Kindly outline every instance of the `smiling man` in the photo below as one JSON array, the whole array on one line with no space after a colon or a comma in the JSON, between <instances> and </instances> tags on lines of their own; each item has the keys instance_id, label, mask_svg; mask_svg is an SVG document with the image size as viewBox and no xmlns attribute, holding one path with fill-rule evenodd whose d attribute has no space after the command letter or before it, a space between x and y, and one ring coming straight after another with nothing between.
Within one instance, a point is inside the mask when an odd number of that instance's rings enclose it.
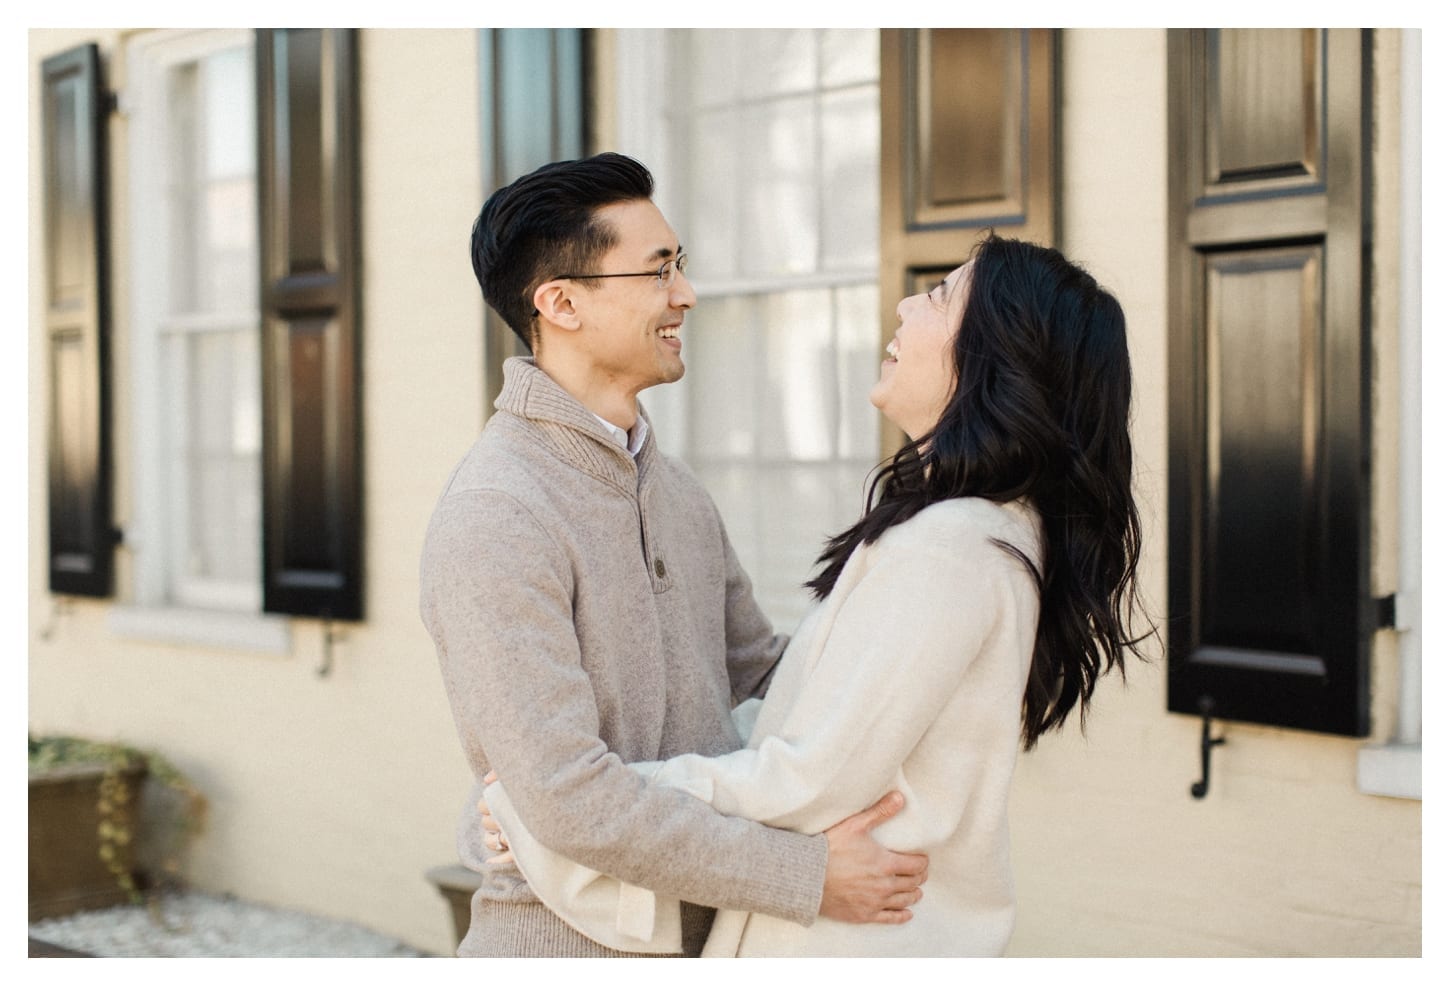
<instances>
[{"instance_id":1,"label":"smiling man","mask_svg":"<svg viewBox=\"0 0 1450 986\"><path fill-rule=\"evenodd\" d=\"M679 954L699 955L715 907L756 911L809 925L818 913L846 921L899 923L925 875L925 857L886 852L869 832L900 806L888 799L818 835L805 835L717 814L702 801L668 788L649 787L624 764L690 753L715 756L741 747L730 709L765 690L784 645L756 604L710 497L684 466L658 451L637 396L642 390L683 376L680 333L695 298L682 245L652 199L653 179L640 163L614 153L547 165L490 195L473 228L471 259L486 300L528 345L533 357L508 359L496 412L449 479L428 528L421 565L421 613L436 647L454 719L475 779L457 831L460 854L483 877L460 956L604 956L629 954L581 935L540 903L514 865L489 865L476 805L490 768L506 783L517 815L542 845L594 869L682 901Z\"/></svg>"}]
</instances>

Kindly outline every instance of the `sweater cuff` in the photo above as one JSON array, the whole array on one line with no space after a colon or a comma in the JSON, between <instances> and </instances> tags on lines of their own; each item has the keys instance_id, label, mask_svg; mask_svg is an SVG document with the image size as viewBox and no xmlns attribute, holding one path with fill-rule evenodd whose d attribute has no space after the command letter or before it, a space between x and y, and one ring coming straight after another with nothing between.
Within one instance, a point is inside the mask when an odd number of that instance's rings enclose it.
<instances>
[{"instance_id":1,"label":"sweater cuff","mask_svg":"<svg viewBox=\"0 0 1450 986\"><path fill-rule=\"evenodd\" d=\"M825 834L808 835L784 830L772 829L771 852L773 858L757 871L766 874L773 874L767 900L753 909L808 927L817 919L822 901L827 864L828 844Z\"/></svg>"}]
</instances>

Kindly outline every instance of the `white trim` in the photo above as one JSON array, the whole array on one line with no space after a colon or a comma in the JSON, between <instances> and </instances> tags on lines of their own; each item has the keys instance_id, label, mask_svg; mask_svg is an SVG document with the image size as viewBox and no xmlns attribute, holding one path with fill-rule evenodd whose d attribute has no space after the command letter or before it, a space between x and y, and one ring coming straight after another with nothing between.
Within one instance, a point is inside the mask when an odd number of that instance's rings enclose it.
<instances>
[{"instance_id":1,"label":"white trim","mask_svg":"<svg viewBox=\"0 0 1450 986\"><path fill-rule=\"evenodd\" d=\"M1422 239L1421 204L1422 163L1421 34L1417 28L1400 31L1399 259L1398 392L1398 567L1395 600L1398 659L1398 710L1392 742L1359 749L1356 781L1362 793L1421 800L1422 658L1421 560L1422 556L1422 406L1421 402L1422 282Z\"/></svg>"},{"instance_id":2,"label":"white trim","mask_svg":"<svg viewBox=\"0 0 1450 986\"><path fill-rule=\"evenodd\" d=\"M169 607L115 606L108 613L108 629L117 637L145 641L283 655L291 655L290 620L285 617L252 613L239 613Z\"/></svg>"},{"instance_id":3,"label":"white trim","mask_svg":"<svg viewBox=\"0 0 1450 986\"><path fill-rule=\"evenodd\" d=\"M1358 751L1357 779L1358 789L1365 794L1412 799L1422 799L1421 746L1415 745L1388 744L1381 746L1364 746Z\"/></svg>"},{"instance_id":4,"label":"white trim","mask_svg":"<svg viewBox=\"0 0 1450 986\"><path fill-rule=\"evenodd\" d=\"M1422 648L1421 583L1422 533L1422 404L1421 340L1422 326L1422 238L1421 199L1422 166L1421 35L1418 29L1401 31L1400 85L1401 105L1400 150L1399 421L1399 557L1396 608L1399 649L1400 700L1396 739L1400 744L1420 744L1422 716L1421 673Z\"/></svg>"}]
</instances>

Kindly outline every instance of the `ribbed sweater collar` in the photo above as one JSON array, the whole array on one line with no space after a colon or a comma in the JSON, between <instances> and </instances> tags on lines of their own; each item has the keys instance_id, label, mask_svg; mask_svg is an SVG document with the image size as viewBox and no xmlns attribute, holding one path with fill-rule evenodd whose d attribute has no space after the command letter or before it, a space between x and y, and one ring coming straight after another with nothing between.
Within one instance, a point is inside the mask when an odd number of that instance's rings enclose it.
<instances>
[{"instance_id":1,"label":"ribbed sweater collar","mask_svg":"<svg viewBox=\"0 0 1450 986\"><path fill-rule=\"evenodd\" d=\"M592 412L566 391L527 357L509 357L503 364L504 382L495 404L497 410L528 420L536 426L544 443L562 458L581 469L634 495L650 470L655 454L654 430L652 424L637 457L632 457L607 431ZM649 420L641 406L639 413Z\"/></svg>"}]
</instances>

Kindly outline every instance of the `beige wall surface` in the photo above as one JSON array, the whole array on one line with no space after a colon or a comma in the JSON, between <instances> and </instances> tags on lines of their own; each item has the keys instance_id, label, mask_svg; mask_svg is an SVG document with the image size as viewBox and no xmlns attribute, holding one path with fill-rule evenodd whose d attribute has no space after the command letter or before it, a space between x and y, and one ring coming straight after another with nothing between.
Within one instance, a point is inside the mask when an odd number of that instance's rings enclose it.
<instances>
[{"instance_id":1,"label":"beige wall surface","mask_svg":"<svg viewBox=\"0 0 1450 986\"><path fill-rule=\"evenodd\" d=\"M475 32L379 29L360 33L362 303L367 621L341 626L331 674L322 678L323 630L317 621L292 620L291 653L279 656L118 639L108 628L109 602L77 602L57 618L46 590L44 495L30 498L29 721L34 730L75 732L155 748L173 759L211 799L209 826L194 853L188 873L201 888L356 921L443 955L454 947L449 912L424 871L456 860L452 833L471 779L455 736L432 646L418 616L416 574L424 527L447 474L482 424L481 304L467 256L468 231L480 205ZM111 208L119 296L115 307L118 524L128 520L127 407L124 196ZM44 491L43 369L37 261L31 260L30 490ZM85 41L100 42L113 86L121 84L116 32L44 32L31 35L32 78L44 56ZM124 175L125 123L112 122L113 175ZM39 258L38 181L32 168L31 257ZM39 104L32 93L32 134Z\"/></svg>"},{"instance_id":2,"label":"beige wall surface","mask_svg":"<svg viewBox=\"0 0 1450 986\"><path fill-rule=\"evenodd\" d=\"M1412 956L1421 952L1421 802L1363 795L1355 788L1358 741L1239 724L1214 725L1229 741L1214 751L1209 796L1195 801L1187 789L1199 776L1197 720L1167 713L1164 658L1155 648L1150 662L1129 664L1126 687L1114 678L1102 683L1083 737L1073 723L1020 760L1011 811L1020 915L1009 954L1043 956ZM1166 603L1166 326L1167 238L1166 47L1162 31L1067 31L1062 41L1063 251L1086 264L1120 297L1128 316L1135 376L1135 442L1146 548L1141 573L1147 610L1160 616ZM1381 640L1376 662L1392 661L1393 648Z\"/></svg>"},{"instance_id":3,"label":"beige wall surface","mask_svg":"<svg viewBox=\"0 0 1450 986\"><path fill-rule=\"evenodd\" d=\"M37 148L30 147L29 721L36 730L76 732L156 748L179 763L212 800L210 824L189 871L200 888L354 920L440 954L453 948L448 913L423 872L454 859L453 830L469 782L429 641L417 615L417 565L423 530L441 484L483 421L481 305L466 257L468 230L480 203L475 33L471 31L366 30L360 38L367 621L343 629L330 676L319 678L324 634L316 621L292 620L290 653L278 656L118 638L109 625L109 602L76 602L58 616L45 587L45 440ZM1164 666L1158 651L1100 687L1085 738L1071 724L1021 760L1012 808L1020 917L1010 951L1013 955L1419 955L1421 947L1421 803L1362 795L1355 784L1356 741L1230 723L1214 756L1212 791L1202 802L1187 794L1198 773L1198 722L1165 712ZM1065 31L1062 50L1063 248L1119 295L1129 316L1136 384L1135 437L1145 535L1143 589L1149 612L1160 616L1166 603L1167 232L1166 47L1162 31ZM125 527L130 507L124 175L125 120L112 121L116 306L117 522ZM43 57L82 41L97 40L117 71L119 32L38 31L31 34L31 79ZM1381 668L1393 649L1382 641L1375 658ZM121 550L121 598L127 593L125 549ZM32 90L31 124L34 135L39 104Z\"/></svg>"}]
</instances>

